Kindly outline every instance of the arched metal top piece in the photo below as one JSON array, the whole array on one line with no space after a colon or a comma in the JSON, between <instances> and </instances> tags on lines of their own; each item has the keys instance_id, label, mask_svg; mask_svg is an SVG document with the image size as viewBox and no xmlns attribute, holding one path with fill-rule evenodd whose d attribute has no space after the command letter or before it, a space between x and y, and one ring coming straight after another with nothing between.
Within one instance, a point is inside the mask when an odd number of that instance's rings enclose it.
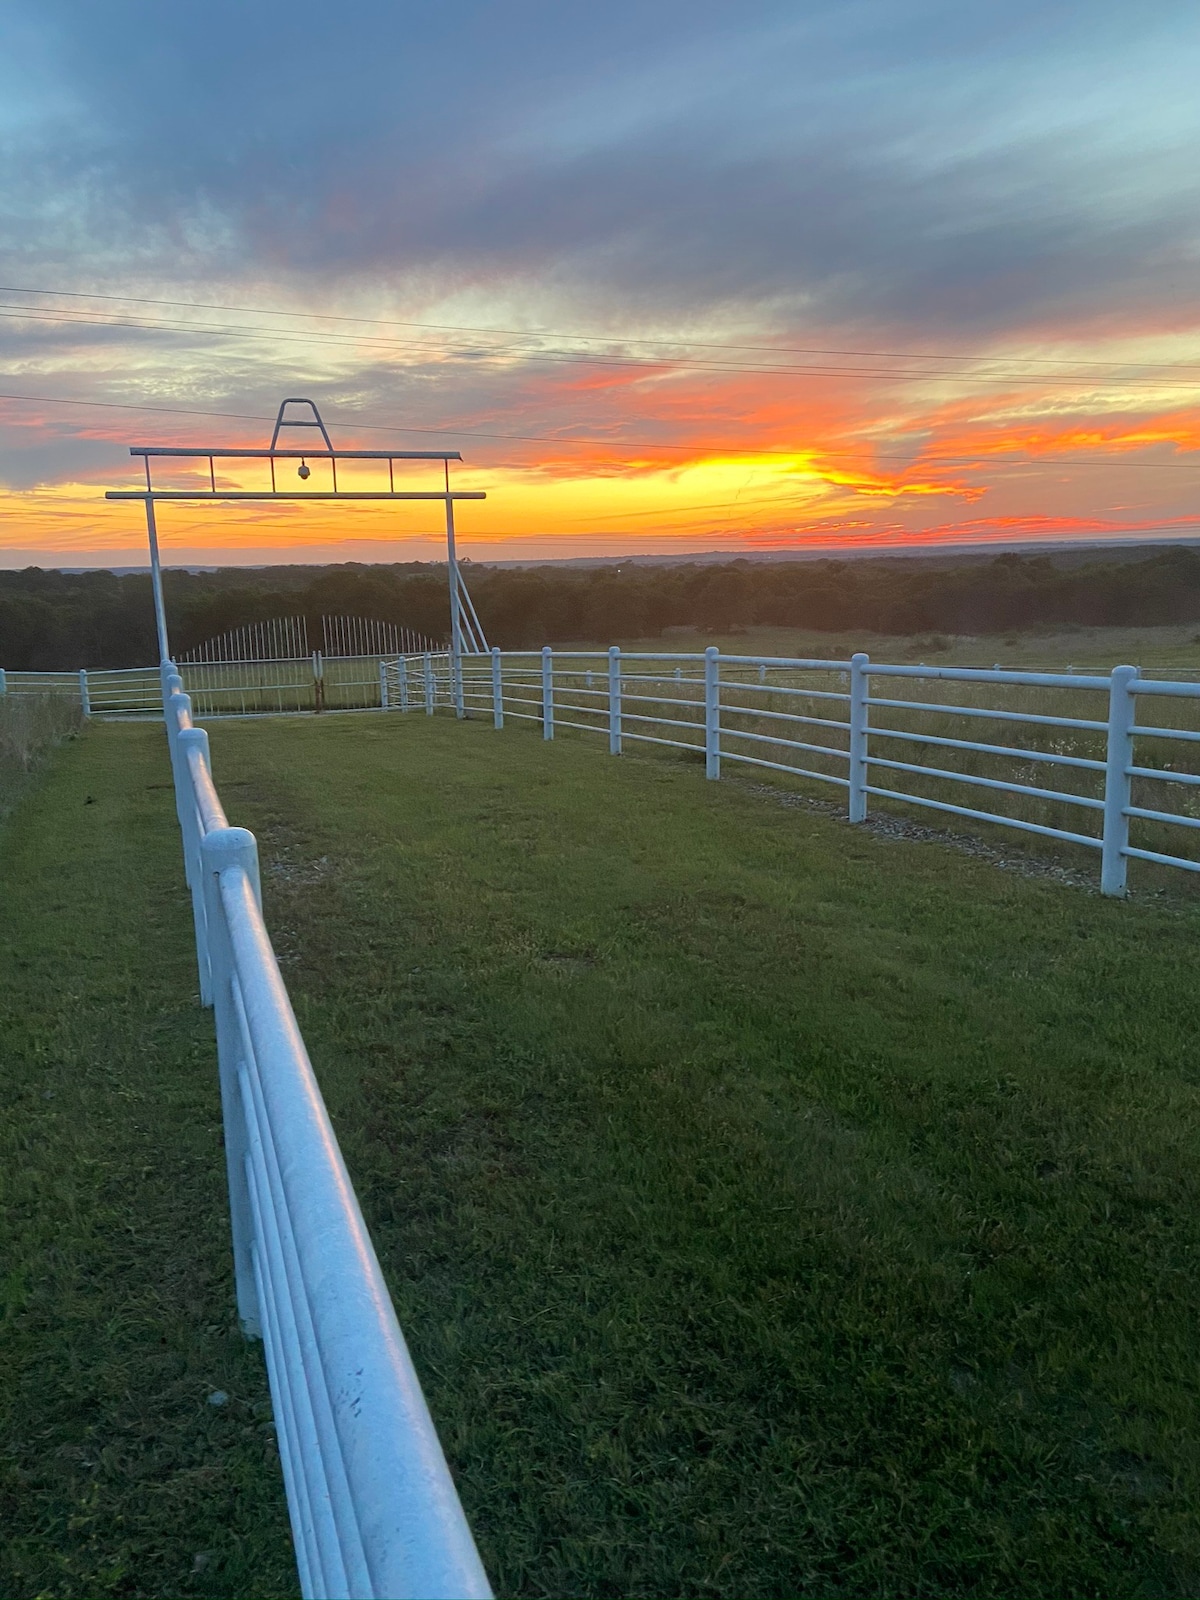
<instances>
[{"instance_id":1,"label":"arched metal top piece","mask_svg":"<svg viewBox=\"0 0 1200 1600\"><path fill-rule=\"evenodd\" d=\"M336 450L314 400L304 397L286 397L279 406L270 446L259 449L236 447L130 446L130 454L144 460L146 480L144 489L107 491L106 500L291 500L302 499L375 500L442 500L448 505L455 499L483 499L484 491L451 491L447 475L442 491L397 489L394 471L395 462L437 461L445 468L450 461L462 460L458 451ZM161 458L199 459L208 461L208 488L159 489L152 482L151 461ZM215 463L218 459L261 460L270 464L270 489L246 490L218 487ZM330 462L331 489L282 489L276 481L276 461L281 460L305 460ZM338 463L347 461L380 463L387 466L387 488L347 489L338 483ZM318 430L323 444L313 449L278 444L282 429L305 428ZM312 417L288 415L288 407L308 407ZM310 472L302 465L299 477L307 479Z\"/></svg>"},{"instance_id":2,"label":"arched metal top piece","mask_svg":"<svg viewBox=\"0 0 1200 1600\"><path fill-rule=\"evenodd\" d=\"M275 451L281 427L303 427L319 429L328 451L333 454L333 446L316 404L311 399L300 397L288 397L281 401L271 441L271 450ZM291 405L306 406L312 411L312 420L285 417L286 408Z\"/></svg>"}]
</instances>

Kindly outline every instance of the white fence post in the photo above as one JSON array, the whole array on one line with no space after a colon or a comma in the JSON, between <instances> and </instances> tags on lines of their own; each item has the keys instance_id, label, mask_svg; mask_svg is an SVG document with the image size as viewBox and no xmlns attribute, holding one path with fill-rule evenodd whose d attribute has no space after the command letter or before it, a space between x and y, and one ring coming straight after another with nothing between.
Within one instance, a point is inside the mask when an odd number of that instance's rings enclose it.
<instances>
[{"instance_id":1,"label":"white fence post","mask_svg":"<svg viewBox=\"0 0 1200 1600\"><path fill-rule=\"evenodd\" d=\"M460 719L465 718L465 710L463 676L462 654L451 654L450 669L450 685L452 693L456 717Z\"/></svg>"},{"instance_id":2,"label":"white fence post","mask_svg":"<svg viewBox=\"0 0 1200 1600\"><path fill-rule=\"evenodd\" d=\"M201 841L200 850L203 870L206 919L217 1037L219 1078L222 1103L238 1315L246 1337L262 1337L252 1255L253 1225L247 1174L248 1138L240 1082L244 1045L233 985L233 956L220 895L219 874L228 868L241 867L255 886L258 881L257 852L254 836L243 828L226 828L210 831Z\"/></svg>"},{"instance_id":3,"label":"white fence post","mask_svg":"<svg viewBox=\"0 0 1200 1600\"><path fill-rule=\"evenodd\" d=\"M433 667L431 655L427 652L423 656L424 679L425 709L427 715L431 717L434 713L434 703L435 697Z\"/></svg>"},{"instance_id":4,"label":"white fence post","mask_svg":"<svg viewBox=\"0 0 1200 1600\"><path fill-rule=\"evenodd\" d=\"M501 652L498 647L492 647L491 656L492 697L494 727L502 730L504 723Z\"/></svg>"},{"instance_id":5,"label":"white fence post","mask_svg":"<svg viewBox=\"0 0 1200 1600\"><path fill-rule=\"evenodd\" d=\"M868 699L869 695L868 655L860 652L852 657L850 675L848 807L849 820L856 823L865 821L867 814Z\"/></svg>"},{"instance_id":6,"label":"white fence post","mask_svg":"<svg viewBox=\"0 0 1200 1600\"><path fill-rule=\"evenodd\" d=\"M401 712L406 713L409 708L409 701L407 667L407 660L402 656L397 659L397 665Z\"/></svg>"},{"instance_id":7,"label":"white fence post","mask_svg":"<svg viewBox=\"0 0 1200 1600\"><path fill-rule=\"evenodd\" d=\"M717 647L711 646L705 650L704 677L704 693L706 778L712 780L720 779L719 674L719 652Z\"/></svg>"},{"instance_id":8,"label":"white fence post","mask_svg":"<svg viewBox=\"0 0 1200 1600\"><path fill-rule=\"evenodd\" d=\"M551 647L545 646L542 651L542 709L543 739L552 741L554 734L553 672Z\"/></svg>"},{"instance_id":9,"label":"white fence post","mask_svg":"<svg viewBox=\"0 0 1200 1600\"><path fill-rule=\"evenodd\" d=\"M178 814L183 838L186 875L192 896L201 1004L207 1007L214 1005L207 926L207 909L201 852L202 838L189 768L188 754L191 749L197 750L201 761L211 777L211 759L207 731L194 727L180 730L177 735L179 770L177 777Z\"/></svg>"},{"instance_id":10,"label":"white fence post","mask_svg":"<svg viewBox=\"0 0 1200 1600\"><path fill-rule=\"evenodd\" d=\"M191 698L183 691L182 681L176 674L167 679L169 687L164 703L164 719L167 732L169 757L175 788L177 812L181 828L184 826L182 809L185 790L183 776L180 770L178 742L181 718L185 715L190 725L193 710Z\"/></svg>"},{"instance_id":11,"label":"white fence post","mask_svg":"<svg viewBox=\"0 0 1200 1600\"><path fill-rule=\"evenodd\" d=\"M1114 668L1111 673L1105 778L1101 869L1101 893L1111 897L1123 897L1126 892L1127 858L1125 853L1129 837L1129 821L1127 810L1131 802L1131 778L1128 770L1133 761L1133 736L1131 730L1136 718L1136 701L1130 687L1139 675L1137 667L1122 665Z\"/></svg>"},{"instance_id":12,"label":"white fence post","mask_svg":"<svg viewBox=\"0 0 1200 1600\"><path fill-rule=\"evenodd\" d=\"M381 658L379 664L380 705L383 710L389 709L389 690L387 676L386 662Z\"/></svg>"},{"instance_id":13,"label":"white fence post","mask_svg":"<svg viewBox=\"0 0 1200 1600\"><path fill-rule=\"evenodd\" d=\"M608 673L609 707L609 750L611 755L620 755L622 750L620 651L619 647L611 646L608 653L609 662Z\"/></svg>"},{"instance_id":14,"label":"white fence post","mask_svg":"<svg viewBox=\"0 0 1200 1600\"><path fill-rule=\"evenodd\" d=\"M7 694L6 669L0 668L0 696Z\"/></svg>"},{"instance_id":15,"label":"white fence post","mask_svg":"<svg viewBox=\"0 0 1200 1600\"><path fill-rule=\"evenodd\" d=\"M86 669L80 669L79 678L81 710L84 717L91 717L91 705L87 673Z\"/></svg>"}]
</instances>

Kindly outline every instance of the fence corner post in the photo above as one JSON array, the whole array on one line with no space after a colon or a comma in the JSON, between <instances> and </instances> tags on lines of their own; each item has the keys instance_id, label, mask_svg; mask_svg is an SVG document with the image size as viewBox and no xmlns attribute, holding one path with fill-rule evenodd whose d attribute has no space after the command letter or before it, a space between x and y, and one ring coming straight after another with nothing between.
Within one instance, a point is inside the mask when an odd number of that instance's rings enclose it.
<instances>
[{"instance_id":1,"label":"fence corner post","mask_svg":"<svg viewBox=\"0 0 1200 1600\"><path fill-rule=\"evenodd\" d=\"M1126 895L1129 830L1128 808L1131 802L1131 780L1129 769L1133 760L1133 729L1137 706L1131 687L1139 675L1136 667L1121 664L1111 672L1105 772L1101 871L1101 893L1106 896L1120 898Z\"/></svg>"},{"instance_id":2,"label":"fence corner post","mask_svg":"<svg viewBox=\"0 0 1200 1600\"><path fill-rule=\"evenodd\" d=\"M502 671L502 662L500 648L493 646L491 650L491 673L493 720L495 729L502 729L504 725Z\"/></svg>"},{"instance_id":3,"label":"fence corner post","mask_svg":"<svg viewBox=\"0 0 1200 1600\"><path fill-rule=\"evenodd\" d=\"M389 692L386 662L381 657L379 664L380 708L385 711L389 709Z\"/></svg>"},{"instance_id":4,"label":"fence corner post","mask_svg":"<svg viewBox=\"0 0 1200 1600\"><path fill-rule=\"evenodd\" d=\"M720 780L719 671L719 649L713 645L705 649L704 666L704 713L706 778L710 780Z\"/></svg>"},{"instance_id":5,"label":"fence corner post","mask_svg":"<svg viewBox=\"0 0 1200 1600\"><path fill-rule=\"evenodd\" d=\"M249 1338L261 1338L262 1331L253 1264L253 1220L247 1172L249 1141L241 1089L243 1043L233 990L233 954L221 898L219 878L225 870L241 867L254 887L258 881L257 844L253 834L243 828L212 829L200 842L209 954L217 1038L219 1083L221 1096L238 1316L243 1333Z\"/></svg>"},{"instance_id":6,"label":"fence corner post","mask_svg":"<svg viewBox=\"0 0 1200 1600\"><path fill-rule=\"evenodd\" d=\"M608 653L609 742L609 751L611 755L620 755L622 750L621 700L621 653L618 646L610 646Z\"/></svg>"},{"instance_id":7,"label":"fence corner post","mask_svg":"<svg viewBox=\"0 0 1200 1600\"><path fill-rule=\"evenodd\" d=\"M400 708L402 713L407 713L409 709L409 701L407 667L407 659L402 655L397 658L397 667L400 701Z\"/></svg>"},{"instance_id":8,"label":"fence corner post","mask_svg":"<svg viewBox=\"0 0 1200 1600\"><path fill-rule=\"evenodd\" d=\"M423 657L425 711L428 716L434 716L434 706L435 692L432 659L431 654L426 650Z\"/></svg>"},{"instance_id":9,"label":"fence corner post","mask_svg":"<svg viewBox=\"0 0 1200 1600\"><path fill-rule=\"evenodd\" d=\"M0 667L0 696L6 695L7 691L6 670Z\"/></svg>"},{"instance_id":10,"label":"fence corner post","mask_svg":"<svg viewBox=\"0 0 1200 1600\"><path fill-rule=\"evenodd\" d=\"M867 820L867 762L869 681L867 671L870 656L860 651L852 657L850 668L850 696L848 770L848 817L851 822L858 823Z\"/></svg>"},{"instance_id":11,"label":"fence corner post","mask_svg":"<svg viewBox=\"0 0 1200 1600\"><path fill-rule=\"evenodd\" d=\"M86 718L91 716L91 705L87 673L87 669L79 669L80 702L82 715Z\"/></svg>"},{"instance_id":12,"label":"fence corner post","mask_svg":"<svg viewBox=\"0 0 1200 1600\"><path fill-rule=\"evenodd\" d=\"M554 736L553 668L551 647L547 645L542 648L542 721L544 740L552 740Z\"/></svg>"}]
</instances>

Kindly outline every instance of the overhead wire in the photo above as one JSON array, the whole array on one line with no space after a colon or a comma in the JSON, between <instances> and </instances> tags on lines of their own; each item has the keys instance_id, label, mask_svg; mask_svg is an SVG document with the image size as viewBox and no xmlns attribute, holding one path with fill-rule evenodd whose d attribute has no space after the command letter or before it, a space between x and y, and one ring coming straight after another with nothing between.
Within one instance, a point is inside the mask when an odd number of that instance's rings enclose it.
<instances>
[{"instance_id":1,"label":"overhead wire","mask_svg":"<svg viewBox=\"0 0 1200 1600\"><path fill-rule=\"evenodd\" d=\"M694 456L700 454L792 460L806 452L802 445L789 450L764 450L729 441L719 444L700 442L685 444L663 441L635 441L538 434L532 435L453 428L435 429L399 424L375 424L346 418L344 425L357 431L410 434L441 438L476 438L490 441L544 444L570 447L674 452ZM913 456L874 453L871 460L907 464L912 471L923 470L928 464L979 468L1065 466L1122 468L1139 471L1178 468L1197 471L1200 462L1171 461L1141 462L1034 456L1017 459L1000 457L960 456ZM23 395L0 392L0 402L129 411L139 413L201 417L222 420L274 423L275 417L265 414L236 413L202 408L167 407L123 402L87 400L73 397ZM212 453L219 458L222 452L217 447ZM336 426L338 419L329 413Z\"/></svg>"},{"instance_id":2,"label":"overhead wire","mask_svg":"<svg viewBox=\"0 0 1200 1600\"><path fill-rule=\"evenodd\" d=\"M985 353L891 351L750 344L702 341L683 336L672 339L623 334L596 334L441 323L405 319L352 316L344 314L242 306L103 293L0 285L0 294L24 294L44 297L100 300L111 303L156 305L172 309L213 310L244 315L286 317L390 327L404 327L487 336L506 336L532 340L544 338L597 343L651 345L672 349L682 346L714 350L734 350L786 355L851 356L868 359L951 360L978 363L1010 363L1016 360L1026 365L1094 366L1109 370L1118 367L1163 370L1200 370L1200 363L1187 363L1091 361L1086 358L994 355Z\"/></svg>"},{"instance_id":3,"label":"overhead wire","mask_svg":"<svg viewBox=\"0 0 1200 1600\"><path fill-rule=\"evenodd\" d=\"M920 370L803 364L753 364L667 357L642 358L562 350L483 350L464 348L449 353L449 359L482 361L508 359L525 363L590 366L647 372L716 372L756 376L831 378L863 378L887 382L924 382L938 378L962 383L1013 386L1022 382L1139 390L1200 389L1200 382L1128 378L1059 373L1003 375L926 367ZM202 335L219 338L245 338L380 351L384 353L448 357L444 349L429 341L410 341L308 330L282 330L207 323L137 320L0 302L0 319L60 325L118 329L154 333ZM906 359L967 359L912 356ZM999 361L1007 358L981 358Z\"/></svg>"}]
</instances>

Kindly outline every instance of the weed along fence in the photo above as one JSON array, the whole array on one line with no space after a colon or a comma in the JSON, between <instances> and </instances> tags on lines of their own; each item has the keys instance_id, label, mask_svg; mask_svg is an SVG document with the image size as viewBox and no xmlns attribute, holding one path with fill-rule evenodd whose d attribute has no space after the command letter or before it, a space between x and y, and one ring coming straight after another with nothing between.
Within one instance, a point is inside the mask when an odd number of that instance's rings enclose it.
<instances>
[{"instance_id":1,"label":"weed along fence","mask_svg":"<svg viewBox=\"0 0 1200 1600\"><path fill-rule=\"evenodd\" d=\"M1131 858L1199 872L1200 860L1187 853L1200 825L1200 773L1188 769L1200 738L1200 683L1144 677L1127 665L1102 675L875 664L863 653L847 661L729 656L623 653L615 647L606 652L501 652L463 657L459 691L446 658L412 657L385 664L381 699L389 708L434 711L439 704L492 717L498 729L510 717L538 723L546 740L562 729L604 737L612 754L643 743L692 753L714 780L728 762L845 791L848 819L863 822L873 801L937 812L1078 845L1099 855L1102 892L1122 896Z\"/></svg>"},{"instance_id":2,"label":"weed along fence","mask_svg":"<svg viewBox=\"0 0 1200 1600\"><path fill-rule=\"evenodd\" d=\"M191 889L202 997L215 1011L238 1308L244 1330L263 1339L298 1567L304 1596L460 1597L490 1594L313 1073L262 917L254 835L227 823L211 774L207 735L194 725L192 704L172 663L163 667L162 690L188 885Z\"/></svg>"}]
</instances>

